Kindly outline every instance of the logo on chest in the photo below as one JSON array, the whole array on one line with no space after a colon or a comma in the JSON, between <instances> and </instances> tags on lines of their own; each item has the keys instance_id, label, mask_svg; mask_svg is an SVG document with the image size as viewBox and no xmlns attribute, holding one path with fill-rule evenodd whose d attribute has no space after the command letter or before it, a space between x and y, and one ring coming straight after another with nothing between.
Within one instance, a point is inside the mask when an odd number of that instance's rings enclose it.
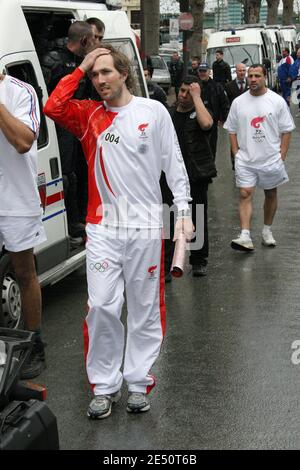
<instances>
[{"instance_id":1,"label":"logo on chest","mask_svg":"<svg viewBox=\"0 0 300 470\"><path fill-rule=\"evenodd\" d=\"M138 126L138 129L139 133L140 131L139 138L144 139L148 139L149 136L147 134L147 129L149 125L149 123L143 123Z\"/></svg>"}]
</instances>

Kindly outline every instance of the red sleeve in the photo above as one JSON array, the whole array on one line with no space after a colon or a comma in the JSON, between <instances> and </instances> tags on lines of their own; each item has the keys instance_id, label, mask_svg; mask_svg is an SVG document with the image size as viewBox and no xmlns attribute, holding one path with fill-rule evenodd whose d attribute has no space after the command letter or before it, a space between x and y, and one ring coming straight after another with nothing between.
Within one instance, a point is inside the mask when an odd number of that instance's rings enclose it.
<instances>
[{"instance_id":1,"label":"red sleeve","mask_svg":"<svg viewBox=\"0 0 300 470\"><path fill-rule=\"evenodd\" d=\"M83 100L71 99L78 88L80 80L84 77L84 72L77 68L73 73L62 78L48 99L44 107L44 113L58 124L68 130L79 138L82 137L86 129L89 112L94 102L91 100Z\"/></svg>"}]
</instances>

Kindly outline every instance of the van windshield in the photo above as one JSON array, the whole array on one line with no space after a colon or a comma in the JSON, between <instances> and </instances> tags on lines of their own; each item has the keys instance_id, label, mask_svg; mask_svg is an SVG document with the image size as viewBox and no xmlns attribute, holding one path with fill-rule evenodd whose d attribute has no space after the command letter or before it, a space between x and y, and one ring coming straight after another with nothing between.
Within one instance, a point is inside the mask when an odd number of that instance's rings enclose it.
<instances>
[{"instance_id":1,"label":"van windshield","mask_svg":"<svg viewBox=\"0 0 300 470\"><path fill-rule=\"evenodd\" d=\"M230 66L234 66L239 63L243 63L249 65L259 63L259 46L255 44L247 44L245 45L234 45L225 47L221 47L224 53L224 61L228 63ZM221 48L219 47L207 49L207 63L211 66L216 59L215 55L217 50Z\"/></svg>"}]
</instances>

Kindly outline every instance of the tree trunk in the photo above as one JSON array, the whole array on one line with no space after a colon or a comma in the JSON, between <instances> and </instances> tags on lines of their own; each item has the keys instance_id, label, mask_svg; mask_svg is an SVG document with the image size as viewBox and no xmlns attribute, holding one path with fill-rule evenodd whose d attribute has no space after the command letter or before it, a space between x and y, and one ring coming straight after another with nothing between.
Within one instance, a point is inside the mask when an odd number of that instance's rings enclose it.
<instances>
[{"instance_id":1,"label":"tree trunk","mask_svg":"<svg viewBox=\"0 0 300 470\"><path fill-rule=\"evenodd\" d=\"M191 12L193 16L194 20L193 31L192 37L190 38L189 45L190 49L191 57L196 56L202 57L202 49L203 27L204 10L205 4L205 0L190 0Z\"/></svg>"},{"instance_id":2,"label":"tree trunk","mask_svg":"<svg viewBox=\"0 0 300 470\"><path fill-rule=\"evenodd\" d=\"M260 22L259 21L260 10L261 4L261 0L237 0L244 5L244 23L248 24L252 24Z\"/></svg>"},{"instance_id":3,"label":"tree trunk","mask_svg":"<svg viewBox=\"0 0 300 470\"><path fill-rule=\"evenodd\" d=\"M141 33L142 37L142 46L141 57L143 58L147 55L158 54L159 46L159 32L160 18L159 14L160 0L151 0L151 2L146 0L141 0L141 13L143 17L141 22L143 26Z\"/></svg>"},{"instance_id":4,"label":"tree trunk","mask_svg":"<svg viewBox=\"0 0 300 470\"><path fill-rule=\"evenodd\" d=\"M282 0L283 2L283 11L282 24L285 25L289 25L293 23L293 10L294 0Z\"/></svg>"},{"instance_id":5,"label":"tree trunk","mask_svg":"<svg viewBox=\"0 0 300 470\"><path fill-rule=\"evenodd\" d=\"M246 9L247 20L247 22L245 17L245 22L249 24L254 24L259 22L259 17L261 4L261 0L248 0L244 2L244 9Z\"/></svg>"},{"instance_id":6,"label":"tree trunk","mask_svg":"<svg viewBox=\"0 0 300 470\"><path fill-rule=\"evenodd\" d=\"M279 0L266 0L267 2L268 7L267 22L268 25L273 25L277 23L278 13Z\"/></svg>"}]
</instances>

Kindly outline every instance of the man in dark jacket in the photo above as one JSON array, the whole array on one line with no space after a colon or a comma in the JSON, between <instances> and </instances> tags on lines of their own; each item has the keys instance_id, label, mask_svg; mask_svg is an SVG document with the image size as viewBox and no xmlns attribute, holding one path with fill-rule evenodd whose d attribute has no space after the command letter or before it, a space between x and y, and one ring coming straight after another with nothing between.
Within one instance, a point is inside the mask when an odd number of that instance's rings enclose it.
<instances>
[{"instance_id":1,"label":"man in dark jacket","mask_svg":"<svg viewBox=\"0 0 300 470\"><path fill-rule=\"evenodd\" d=\"M149 96L152 99L156 100L160 102L168 109L167 100L167 96L164 90L156 83L152 81L152 76L150 68L144 67L144 75L146 82L148 90Z\"/></svg>"},{"instance_id":2,"label":"man in dark jacket","mask_svg":"<svg viewBox=\"0 0 300 470\"><path fill-rule=\"evenodd\" d=\"M176 100L178 96L179 87L181 83L183 75L183 63L179 56L180 55L176 52L175 51L172 55L171 62L170 60L169 68L171 79L171 85L175 88Z\"/></svg>"},{"instance_id":3,"label":"man in dark jacket","mask_svg":"<svg viewBox=\"0 0 300 470\"><path fill-rule=\"evenodd\" d=\"M68 37L56 39L49 50L42 56L41 61L42 68L49 94L54 90L60 79L73 72L80 62L79 57L83 57L86 53L88 49L96 44L96 40L92 26L84 21L76 21L69 26ZM84 225L81 220L80 213L80 207L78 199L78 179L76 173L76 164L80 158L81 146L72 134L58 125L56 125L57 134L62 166L62 170L65 201L70 239L71 243L73 247L83 242L85 235ZM83 80L80 85L76 93L76 98L81 99L86 98L87 88L87 80ZM86 168L86 162L84 162L83 168Z\"/></svg>"},{"instance_id":4,"label":"man in dark jacket","mask_svg":"<svg viewBox=\"0 0 300 470\"><path fill-rule=\"evenodd\" d=\"M210 78L210 69L208 63L201 63L199 67L199 76L201 83L201 93L202 99L205 105L212 113L213 121L213 125L210 136L210 142L212 151L215 159L216 155L217 148L218 128L219 123L222 125L226 121L230 106L228 98L226 94L222 85L216 82Z\"/></svg>"},{"instance_id":5,"label":"man in dark jacket","mask_svg":"<svg viewBox=\"0 0 300 470\"><path fill-rule=\"evenodd\" d=\"M248 85L246 77L246 65L241 63L236 65L236 78L225 85L225 91L229 100L230 104L231 104L234 99L238 96L239 96L243 93L249 88Z\"/></svg>"},{"instance_id":6,"label":"man in dark jacket","mask_svg":"<svg viewBox=\"0 0 300 470\"><path fill-rule=\"evenodd\" d=\"M200 58L196 56L195 55L192 59L191 63L191 67L189 68L188 73L189 75L193 75L197 77L198 77L198 70L200 63Z\"/></svg>"},{"instance_id":7,"label":"man in dark jacket","mask_svg":"<svg viewBox=\"0 0 300 470\"><path fill-rule=\"evenodd\" d=\"M245 64L241 63L236 65L236 79L229 82L225 85L225 91L229 100L231 106L234 99L242 94L249 89L248 84L246 77L246 68ZM231 151L231 157L232 169L235 170L234 163L234 156Z\"/></svg>"},{"instance_id":8,"label":"man in dark jacket","mask_svg":"<svg viewBox=\"0 0 300 470\"><path fill-rule=\"evenodd\" d=\"M207 272L207 260L209 252L207 210L208 204L207 197L208 183L211 178L216 176L216 170L209 142L209 138L210 130L213 124L213 120L210 113L205 107L201 97L200 81L194 76L188 76L183 79L178 94L178 102L170 111L189 178L191 191L192 203L192 217L193 223L197 230L196 210L198 205L203 204L204 208L204 243L201 249L191 249L189 261L192 266L192 272L194 277L206 276ZM165 262L166 274L170 271L173 252L173 243L169 240L165 240L166 256ZM170 201L168 198L168 189L164 178L162 178L161 183L163 198L164 202L170 205ZM190 243L192 248L193 242Z\"/></svg>"},{"instance_id":9,"label":"man in dark jacket","mask_svg":"<svg viewBox=\"0 0 300 470\"><path fill-rule=\"evenodd\" d=\"M220 83L224 86L228 82L232 80L231 71L230 65L226 62L223 59L223 52L220 48L216 52L216 60L213 64L212 68L213 72L213 77L214 81Z\"/></svg>"}]
</instances>

